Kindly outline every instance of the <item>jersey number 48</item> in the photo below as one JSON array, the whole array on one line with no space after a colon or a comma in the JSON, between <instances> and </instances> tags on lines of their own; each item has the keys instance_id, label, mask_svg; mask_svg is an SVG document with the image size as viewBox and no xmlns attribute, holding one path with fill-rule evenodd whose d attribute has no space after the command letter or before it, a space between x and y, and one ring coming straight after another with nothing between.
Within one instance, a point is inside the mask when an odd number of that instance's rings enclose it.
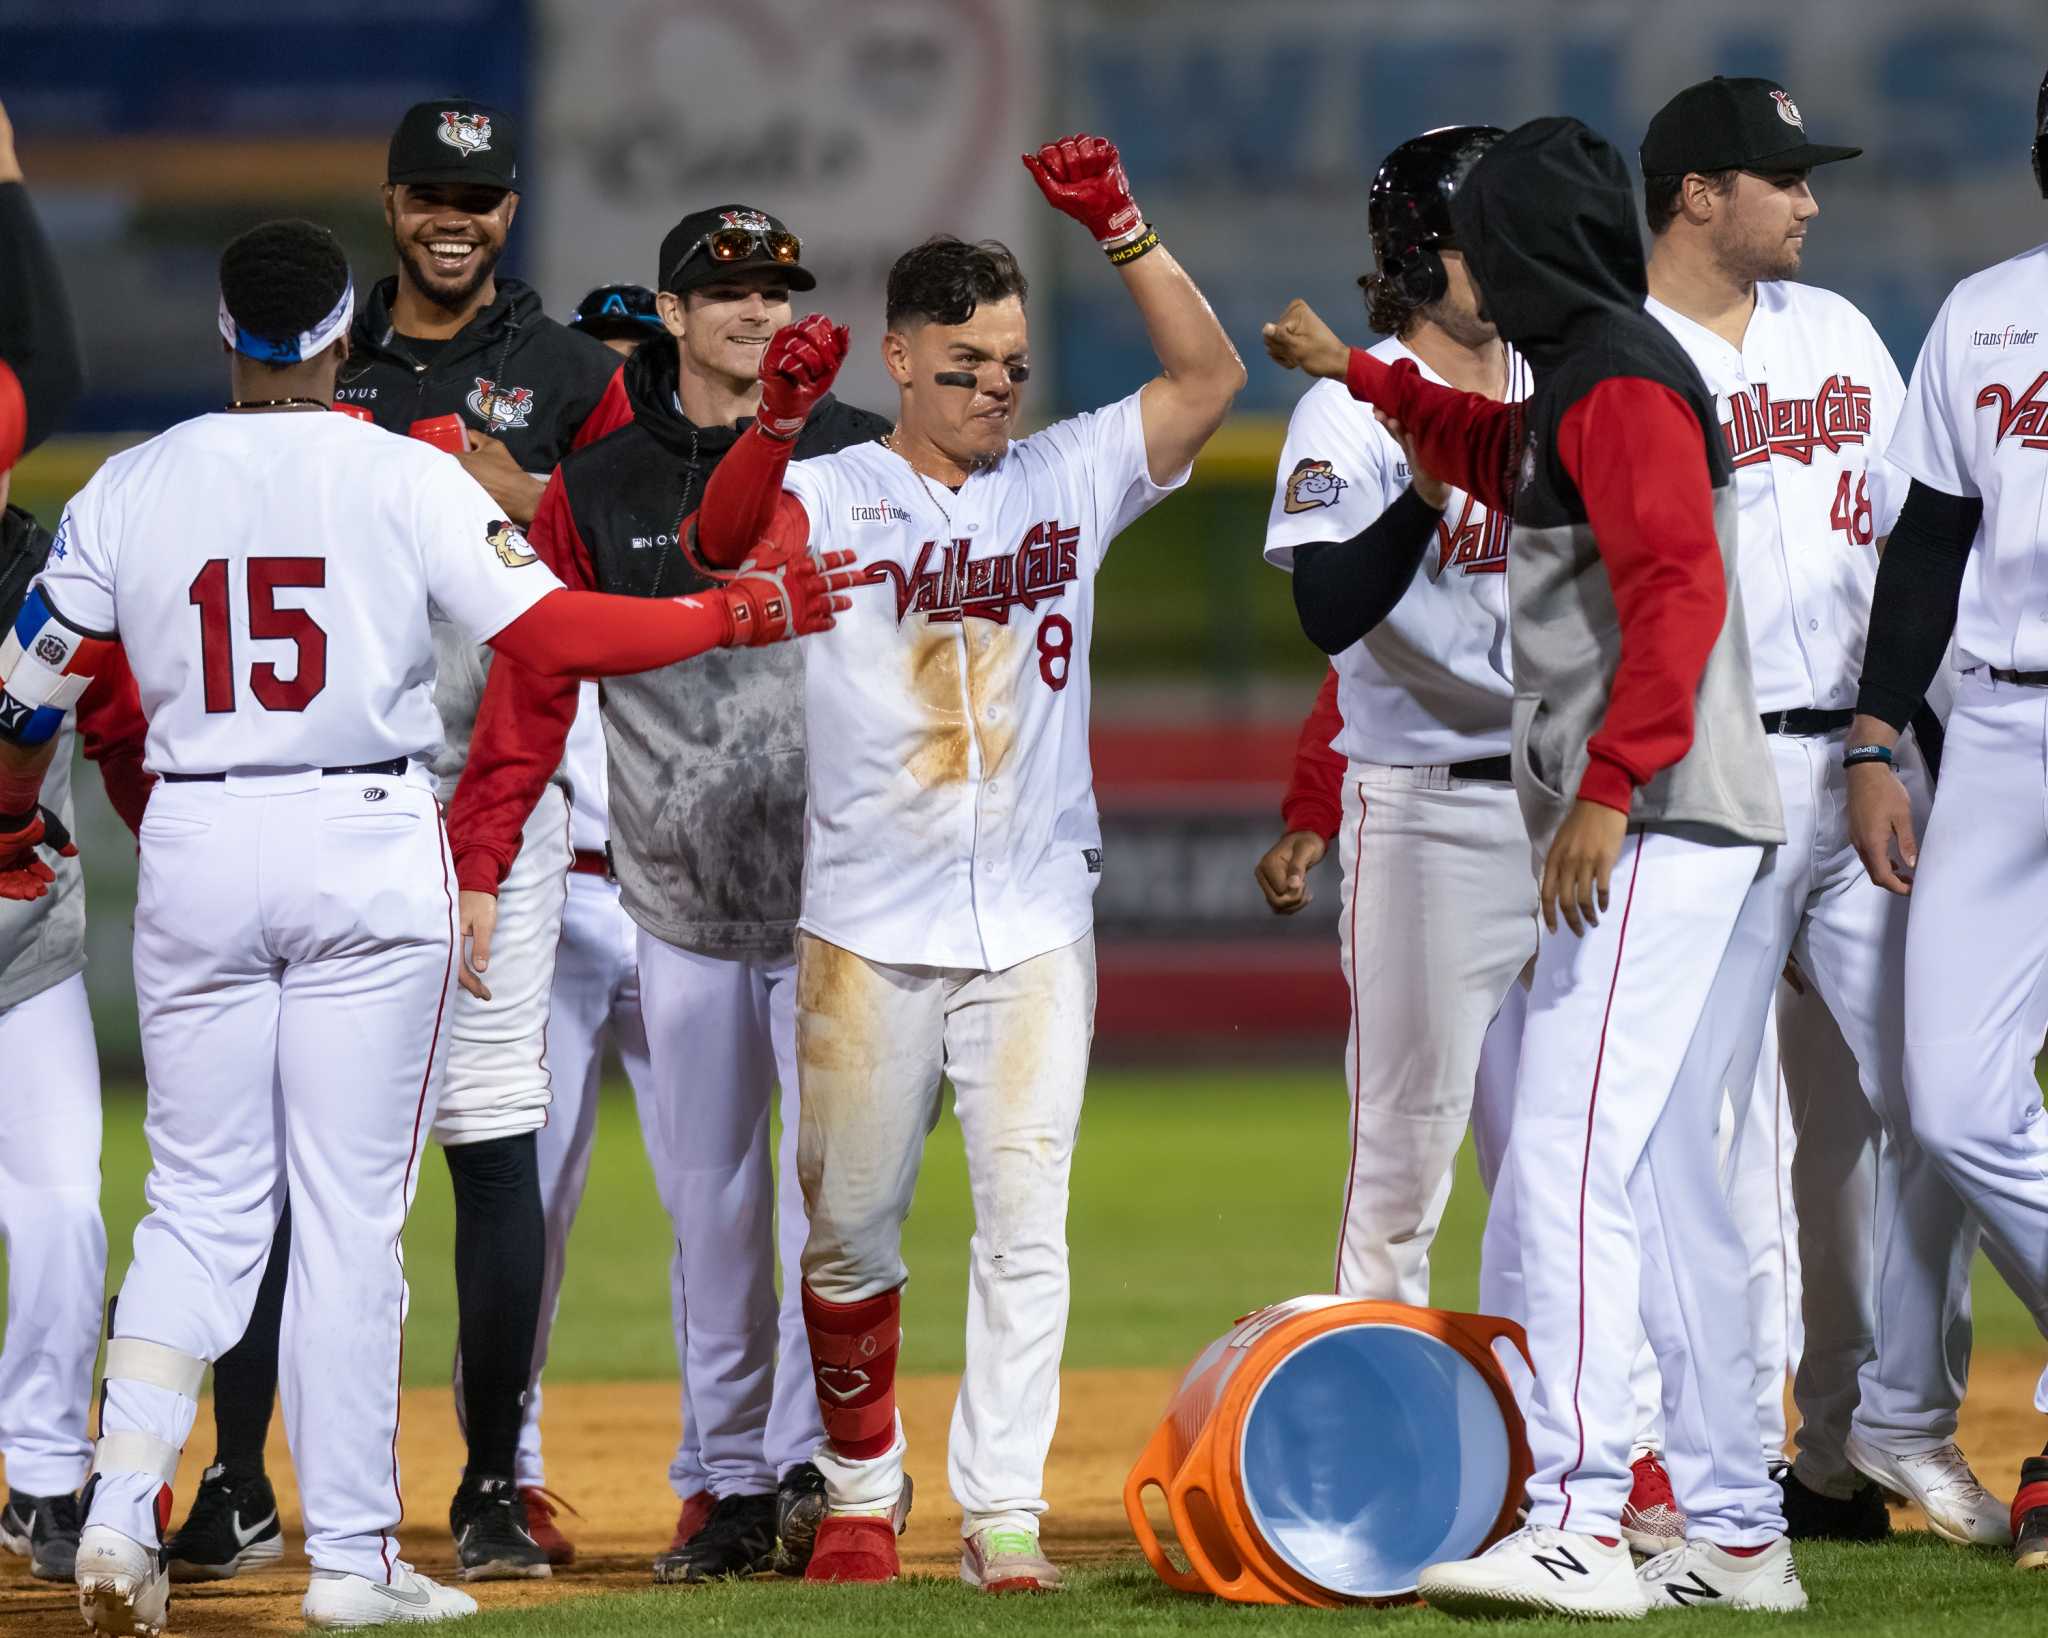
<instances>
[{"instance_id":1,"label":"jersey number 48","mask_svg":"<svg viewBox=\"0 0 2048 1638\"><path fill-rule=\"evenodd\" d=\"M274 597L279 588L325 587L325 558L312 557L250 558L246 564L250 638L292 641L299 652L294 675L285 680L271 661L251 663L248 673L249 690L261 706L270 711L301 711L325 688L328 636L305 609L277 608ZM199 608L205 709L208 714L232 713L236 709L233 642L230 612L230 561L209 559L190 585L189 602Z\"/></svg>"}]
</instances>

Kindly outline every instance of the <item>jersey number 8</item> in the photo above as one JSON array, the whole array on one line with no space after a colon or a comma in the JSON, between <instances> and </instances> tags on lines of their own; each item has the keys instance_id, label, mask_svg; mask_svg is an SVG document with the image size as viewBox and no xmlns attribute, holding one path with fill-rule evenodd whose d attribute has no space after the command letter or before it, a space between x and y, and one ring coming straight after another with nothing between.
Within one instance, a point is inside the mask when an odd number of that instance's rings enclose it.
<instances>
[{"instance_id":1,"label":"jersey number 8","mask_svg":"<svg viewBox=\"0 0 2048 1638\"><path fill-rule=\"evenodd\" d=\"M293 677L285 680L271 661L252 663L248 674L250 691L261 706L270 711L301 711L325 688L328 636L305 609L277 608L274 595L282 587L325 587L325 559L315 557L250 558L246 564L251 639L292 641L299 654ZM188 601L200 609L202 664L205 709L208 714L232 713L236 707L228 559L208 560L191 584Z\"/></svg>"}]
</instances>

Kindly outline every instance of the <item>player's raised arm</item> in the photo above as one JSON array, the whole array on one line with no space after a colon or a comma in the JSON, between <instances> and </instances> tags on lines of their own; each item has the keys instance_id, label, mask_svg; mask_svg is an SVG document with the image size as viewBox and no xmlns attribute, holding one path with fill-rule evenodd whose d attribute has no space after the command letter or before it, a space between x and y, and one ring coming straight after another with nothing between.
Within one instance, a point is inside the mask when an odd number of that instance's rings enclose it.
<instances>
[{"instance_id":1,"label":"player's raised arm","mask_svg":"<svg viewBox=\"0 0 2048 1638\"><path fill-rule=\"evenodd\" d=\"M1141 392L1141 412L1150 477L1162 486L1185 470L1220 425L1247 377L1243 363L1203 295L1137 208L1116 146L1105 138L1076 134L1021 157L1049 203L1085 226L1119 271L1141 315L1162 370Z\"/></svg>"}]
</instances>

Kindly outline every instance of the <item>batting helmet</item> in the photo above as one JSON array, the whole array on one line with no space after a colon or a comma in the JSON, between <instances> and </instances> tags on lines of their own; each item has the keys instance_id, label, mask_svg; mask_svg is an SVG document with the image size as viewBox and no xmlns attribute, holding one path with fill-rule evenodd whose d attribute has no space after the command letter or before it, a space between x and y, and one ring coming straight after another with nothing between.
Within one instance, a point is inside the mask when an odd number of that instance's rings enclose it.
<instances>
[{"instance_id":1,"label":"batting helmet","mask_svg":"<svg viewBox=\"0 0 2048 1638\"><path fill-rule=\"evenodd\" d=\"M2031 164L2038 188L2044 198L2048 198L2048 75L2044 75L2037 97L2036 134L2031 150Z\"/></svg>"},{"instance_id":2,"label":"batting helmet","mask_svg":"<svg viewBox=\"0 0 2048 1638\"><path fill-rule=\"evenodd\" d=\"M1442 298L1448 286L1438 249L1453 240L1448 200L1477 157L1506 134L1499 127L1462 125L1436 128L1402 143L1387 156L1371 184L1368 201L1368 225L1376 263L1376 276L1409 308L1421 308ZM1358 281L1369 289L1374 275Z\"/></svg>"}]
</instances>

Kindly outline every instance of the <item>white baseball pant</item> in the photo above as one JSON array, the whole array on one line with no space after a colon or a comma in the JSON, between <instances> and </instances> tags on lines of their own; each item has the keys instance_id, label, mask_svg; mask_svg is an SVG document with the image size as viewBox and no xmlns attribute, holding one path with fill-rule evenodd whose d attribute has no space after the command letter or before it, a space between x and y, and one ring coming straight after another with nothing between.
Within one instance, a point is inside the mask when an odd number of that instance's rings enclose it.
<instances>
[{"instance_id":1,"label":"white baseball pant","mask_svg":"<svg viewBox=\"0 0 2048 1638\"><path fill-rule=\"evenodd\" d=\"M1513 789L1508 784L1456 779L1443 767L1398 767L1352 763L1345 776L1341 830L1340 960L1352 1000L1345 1069L1351 1098L1350 1148L1334 1288L1343 1296L1429 1304L1428 1254L1449 1197L1456 1155L1474 1110L1474 1087L1488 1030L1536 946L1536 892L1529 874L1527 835Z\"/></svg>"},{"instance_id":2,"label":"white baseball pant","mask_svg":"<svg viewBox=\"0 0 2048 1638\"><path fill-rule=\"evenodd\" d=\"M148 1084L149 1213L137 1228L110 1341L92 1521L154 1546L158 1505L192 1425L202 1367L242 1337L288 1185L294 1220L282 1329L281 1396L314 1567L392 1581L401 1573L396 1532L401 1510L396 1456L402 1325L406 1302L401 1237L445 1057L454 945L454 879L429 775L420 767L400 778L292 773L156 786L143 823L133 963Z\"/></svg>"},{"instance_id":3,"label":"white baseball pant","mask_svg":"<svg viewBox=\"0 0 2048 1638\"><path fill-rule=\"evenodd\" d=\"M641 930L637 951L650 1070L640 1107L643 1136L677 1239L672 1278L686 1436L670 1475L679 1496L704 1488L719 1497L771 1492L784 1471L811 1458L822 1435L802 1314L798 1263L806 1230L801 1194L791 1185L796 1166L795 961L724 960L681 949ZM771 1150L770 1108L778 1085L784 1090L780 1155ZM691 1428L701 1473L688 1467ZM785 1278L781 1299L775 1291L778 1262Z\"/></svg>"},{"instance_id":4,"label":"white baseball pant","mask_svg":"<svg viewBox=\"0 0 2048 1638\"><path fill-rule=\"evenodd\" d=\"M971 1242L964 1367L949 1434L948 1474L966 1534L994 1525L1033 1529L1044 1510L1044 1465L1059 1413L1059 1368L1070 1298L1066 1220L1072 1158L1085 1087L1097 989L1093 932L1073 943L996 972L878 964L804 933L799 935L798 1049L803 1080L798 1166L811 1225L802 1260L805 1282L828 1303L850 1303L898 1289L909 1277L900 1246L928 1134L942 1113L941 1081L950 1080L964 1142L976 1225ZM848 1460L826 1443L817 1456L832 1507L860 1509L890 1504L901 1491L904 1445L899 1424L893 1448L871 1461Z\"/></svg>"},{"instance_id":5,"label":"white baseball pant","mask_svg":"<svg viewBox=\"0 0 2048 1638\"><path fill-rule=\"evenodd\" d=\"M88 1422L106 1279L107 1245L100 1211L101 1087L94 1033L83 975L76 973L0 1013L0 1131L0 1235L6 1242L8 1283L5 1347L0 1352L0 1455L10 1489L37 1497L78 1491L92 1465Z\"/></svg>"}]
</instances>

